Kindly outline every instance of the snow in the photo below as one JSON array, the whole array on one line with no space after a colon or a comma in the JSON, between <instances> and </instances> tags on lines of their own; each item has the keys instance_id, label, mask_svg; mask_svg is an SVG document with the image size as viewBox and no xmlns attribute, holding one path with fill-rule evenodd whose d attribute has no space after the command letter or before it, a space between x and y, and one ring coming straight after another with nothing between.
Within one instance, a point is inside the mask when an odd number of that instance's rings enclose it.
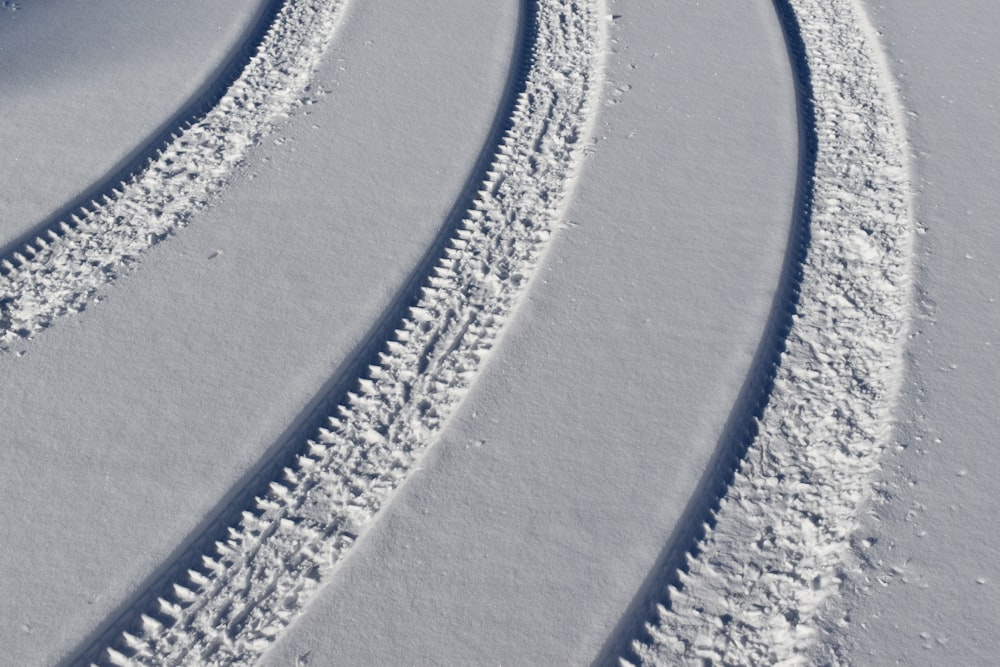
<instances>
[{"instance_id":1,"label":"snow","mask_svg":"<svg viewBox=\"0 0 1000 667\"><path fill-rule=\"evenodd\" d=\"M264 138L274 122L297 106L309 103L309 80L333 36L344 3L286 3L274 15L254 52L232 83L225 62L215 76L219 90L209 110L192 122L187 120L147 157L106 179L106 185L92 188L77 211L53 218L53 222L34 229L26 239L12 248L11 256L0 265L4 270L4 342L26 337L48 326L54 317L82 309L100 286L125 272L138 255L176 231L226 183L229 173L242 161L248 147ZM232 58L239 62L243 44L236 45ZM271 19L271 12L265 12L261 18ZM146 142L153 148L159 141Z\"/></svg>"},{"instance_id":2,"label":"snow","mask_svg":"<svg viewBox=\"0 0 1000 667\"><path fill-rule=\"evenodd\" d=\"M182 663L194 656L204 664L254 663L326 582L395 488L404 481L474 379L480 362L487 356L547 244L579 162L600 80L602 23L591 7L568 12L542 4L522 24L531 27L532 52L524 84L513 105L511 120L472 205L448 238L428 278L421 280L420 295L351 392L301 450L281 468L264 473L277 479L266 484L220 541L193 543L194 556L171 585L171 595L151 603L156 613L108 650L114 663L114 651L135 651L130 663ZM523 69L518 53L513 67Z\"/></svg>"},{"instance_id":3,"label":"snow","mask_svg":"<svg viewBox=\"0 0 1000 667\"><path fill-rule=\"evenodd\" d=\"M901 118L866 18L853 2L793 0L779 6L800 82L800 120L808 149L803 156L801 218L805 255L785 268L795 282L789 306L791 314L765 409L757 421L756 432L703 537L670 592L669 607L661 607L657 624L650 626L650 640L635 646L641 663L653 665L699 660L729 664L803 664L816 639L818 616L839 589L852 535L882 454L892 437L891 412L899 390L910 293L913 226L908 165Z\"/></svg>"},{"instance_id":4,"label":"snow","mask_svg":"<svg viewBox=\"0 0 1000 667\"><path fill-rule=\"evenodd\" d=\"M251 35L266 3L223 0L209 4L188 0L165 5L147 1L123 4L107 1L52 0L45 2L20 2L0 13L0 47L5 68L0 87L5 122L0 129L4 158L0 167L0 181L5 184L2 195L4 247L43 222L59 215L69 202L97 197L87 191L141 157L137 147L186 119L184 111L196 108L206 92L203 87Z\"/></svg>"},{"instance_id":5,"label":"snow","mask_svg":"<svg viewBox=\"0 0 1000 667\"><path fill-rule=\"evenodd\" d=\"M339 91L286 125L281 146L268 141L243 170L244 176L200 220L147 256L138 271L106 288L103 300L2 357L5 394L17 396L3 412L5 441L16 443L3 469L4 526L12 542L25 546L4 560L3 599L18 601L4 608L3 627L29 627L6 652L16 663L49 662L80 647L100 625L114 621L136 593L225 503L227 495L272 447L289 439L316 397L327 394L354 351L416 265L464 187L484 137L489 133L511 56L509 32L494 35L498 19L513 20L510 7L497 7L478 31L459 35L447 24L430 34L412 19L411 41L396 45L412 58L407 69L364 42L383 39L391 45L394 32L362 33L346 24L342 37L359 46L348 55L332 54L322 85ZM442 73L456 84L431 97L423 94ZM379 133L385 143L364 142L352 126ZM438 120L459 107L466 122L459 126ZM386 101L383 89L370 85L374 76L399 95ZM331 163L329 155L353 156ZM372 11L358 6L353 17Z\"/></svg>"},{"instance_id":6,"label":"snow","mask_svg":"<svg viewBox=\"0 0 1000 667\"><path fill-rule=\"evenodd\" d=\"M789 235L796 167L794 92L779 23L768 6L726 12L725 24L744 48L702 41L720 17L701 8L615 2L607 65L605 106L569 210L536 282L489 363L435 446L318 599L265 658L265 665L293 664L302 655L321 665L332 655L345 664L580 664L624 650L650 611L645 608L618 628L635 600L657 586L646 580L660 558L729 417L762 334ZM671 58L664 44L703 43L703 49L673 47ZM682 84L688 95L672 100L671 91ZM763 117L752 137L743 129Z\"/></svg>"},{"instance_id":7,"label":"snow","mask_svg":"<svg viewBox=\"0 0 1000 667\"><path fill-rule=\"evenodd\" d=\"M0 557L0 647L11 664L231 664L570 663L712 659L825 663L986 664L996 652L995 533L995 425L996 241L990 158L996 151L994 12L970 2L899 1L642 3L635 0L474 3L460 2L121 3L25 0L0 7L3 277L0 523L8 547ZM250 61L248 44L273 44Z\"/></svg>"},{"instance_id":8,"label":"snow","mask_svg":"<svg viewBox=\"0 0 1000 667\"><path fill-rule=\"evenodd\" d=\"M1000 14L993 3L951 2L944 12L937 3L887 1L872 7L874 23L884 39L891 67L898 81L914 155L918 234L915 260L918 271L906 378L898 416L901 428L877 488L876 500L856 538L858 563L843 603L829 615L831 653L849 664L993 664L1000 649L995 627L1000 618L998 539L994 527L1000 508L1000 459L996 456L997 394L1000 366L997 351L1000 316L996 303L1000 281L994 166L1000 140L996 95L1000 50L993 36Z\"/></svg>"}]
</instances>

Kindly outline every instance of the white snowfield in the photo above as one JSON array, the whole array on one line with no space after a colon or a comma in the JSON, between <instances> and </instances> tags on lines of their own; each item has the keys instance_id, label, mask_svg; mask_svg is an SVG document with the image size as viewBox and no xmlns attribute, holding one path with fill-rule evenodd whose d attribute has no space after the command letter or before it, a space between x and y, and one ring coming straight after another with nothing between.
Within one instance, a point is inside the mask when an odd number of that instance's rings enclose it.
<instances>
[{"instance_id":1,"label":"white snowfield","mask_svg":"<svg viewBox=\"0 0 1000 667\"><path fill-rule=\"evenodd\" d=\"M908 138L908 99L898 94L897 65L861 0L710 0L683 7L630 0L532 0L504 3L264 0L205 13L235 26L175 66L208 78L179 94L162 80L154 112L122 108L136 144L123 150L124 130L66 172L59 191L0 189L5 239L0 244L0 427L9 456L0 476L0 529L11 541L0 561L0 653L19 664L134 665L571 663L736 665L889 662L851 622L853 609L880 618L871 524L892 502L884 466L899 442L924 436L897 424L924 396L914 386L915 302L928 303L917 233L924 137ZM15 129L78 87L35 80L45 68L19 56L12 64L9 140L16 154L0 173L42 176L55 144L28 159ZM0 35L42 34L67 0L44 7L3 2ZM945 618L936 645L943 651L961 622ZM212 39L177 22L177 39ZM57 109L33 122L71 122Z\"/></svg>"}]
</instances>

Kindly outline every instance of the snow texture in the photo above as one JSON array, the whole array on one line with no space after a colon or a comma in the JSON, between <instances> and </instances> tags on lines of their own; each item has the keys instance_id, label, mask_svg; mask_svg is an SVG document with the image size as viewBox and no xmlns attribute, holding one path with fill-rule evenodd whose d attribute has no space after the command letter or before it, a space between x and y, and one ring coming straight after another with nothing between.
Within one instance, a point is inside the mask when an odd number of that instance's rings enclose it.
<instances>
[{"instance_id":1,"label":"snow texture","mask_svg":"<svg viewBox=\"0 0 1000 667\"><path fill-rule=\"evenodd\" d=\"M99 198L103 200L83 203L79 210L0 259L0 350L8 349L13 340L29 337L51 324L56 317L83 310L99 288L127 271L138 255L176 231L225 184L232 170L242 161L248 148L261 140L280 119L309 100L307 88L320 59L331 42L346 2L292 0L281 7L250 61L214 107L199 120L179 129L165 149L159 150L146 167Z\"/></svg>"},{"instance_id":2,"label":"snow texture","mask_svg":"<svg viewBox=\"0 0 1000 667\"><path fill-rule=\"evenodd\" d=\"M803 170L806 206L800 213L808 240L795 312L758 431L701 540L649 631L649 639L635 643L636 660L649 666L703 661L709 664L800 664L817 635L816 620L825 602L838 591L844 560L874 473L892 432L892 411L901 381L910 299L912 229L908 159L903 125L876 41L859 6L852 0L789 0L775 3L783 19L800 82L801 118L809 148Z\"/></svg>"},{"instance_id":3,"label":"snow texture","mask_svg":"<svg viewBox=\"0 0 1000 667\"><path fill-rule=\"evenodd\" d=\"M516 305L558 225L587 138L600 85L604 27L599 3L547 0L529 8L524 23L531 36L530 63L509 125L485 182L426 281L418 299L356 389L289 466L261 492L238 524L146 610L117 640L94 658L102 664L246 664L260 657L323 584L397 486L403 482L470 385Z\"/></svg>"},{"instance_id":4,"label":"snow texture","mask_svg":"<svg viewBox=\"0 0 1000 667\"><path fill-rule=\"evenodd\" d=\"M971 379L935 380L941 384L928 388L926 372L914 367L932 362L931 351L911 351L911 368L904 368L904 340L918 338L924 346L949 340L941 333L924 338L919 322L911 333L914 293L919 291L923 318L933 324L934 300L924 289L942 286L914 270L914 219L911 182L921 177L921 196L932 180L919 170L912 176L902 112L877 35L869 25L861 0L764 0L763 13L780 17L797 86L801 147L794 223L776 298L749 375L734 381L743 367L718 380L730 390L745 380L725 427L713 421L690 438L677 426L664 436L660 424L670 420L693 420L696 416L671 404L655 417L645 414L656 399L633 400L626 411L609 399L619 418L635 416L640 437L660 438L665 458L678 457L673 481L657 467L646 478L664 486L662 495L648 493L640 480L618 471L585 491L595 496L595 505L619 504L630 516L628 529L615 532L578 506L576 519L594 533L586 544L548 527L534 544L564 540L573 554L567 568L593 565L596 550L613 535L623 536L616 548L642 551L649 542L659 542L664 531L641 522L646 503L669 505L681 518L666 543L667 554L641 586L596 660L617 660L626 642L634 640L631 653L620 658L624 664L806 664L825 659L850 661L881 640L878 632L859 624L871 637L831 636L848 626L858 605L869 618L880 614L869 579L859 583L859 573L873 572L873 578L895 576L879 561L859 565L851 559L875 557L893 549L891 536L873 548L876 539L860 539L864 509L879 522L879 511L871 510L872 485L879 477L900 413L918 423L925 419L922 392L950 397L937 405L939 424L952 425L956 439L975 427L958 423L980 408L964 405L943 421L940 414L974 393L990 396L995 372ZM444 426L463 420L458 405L468 397L477 408L504 401L495 384L477 381L502 337L524 339L540 331L527 326L521 333L511 322L567 213L584 153L604 150L593 132L599 121L608 129L614 114L597 112L629 98L630 85L605 80L603 60L609 45L619 41L606 35L609 24L624 15L607 15L604 0L529 0L524 3L512 70L500 109L501 125L494 123L471 179L429 250L402 231L411 211L402 215L388 244L419 244L424 257L383 309L380 305L365 312L360 328L376 320L367 337L343 357L337 374L240 483L234 484L217 509L138 590L128 589L115 599L127 599L72 659L74 664L126 665L244 664L291 654L278 648L278 641L288 626L317 606L320 590L334 591L361 554L354 546L365 536L367 546L390 519L386 513L406 504L395 492L426 464L425 454L438 440L469 435L469 429L449 436ZM257 16L239 48L254 47L253 54L237 49L198 93L167 122L174 135L157 132L90 188L70 216L63 207L41 222L19 227L0 252L0 352L15 364L28 346L45 347L43 340L25 342L66 315L85 310L108 284L131 271L141 255L188 223L236 179L234 174L257 144L300 107L312 103L320 64L331 47L348 6L348 0L261 0L241 16ZM557 360L536 373L549 375L532 388L521 378L510 391L534 398L539 405L533 419L546 419L545 411L563 411L566 404L537 394L561 391L571 395L590 369L566 371ZM610 584L601 580L589 594L567 585L573 597L601 598L599 605L612 618L622 608L620 591L634 592L629 575L648 553L629 564L603 553L618 569L612 574L596 566L587 570L595 580L619 578ZM543 566L526 576L524 563L542 560L508 525L488 539L510 541L510 551L520 550L514 575L546 589L543 594L558 598ZM584 208L594 215L593 199L624 220L618 232L634 221L620 201L631 196L671 213L664 199L619 186L618 201L596 186ZM689 293L672 305L691 311L705 308L704 319L688 325L685 335L706 337L707 321L720 328L738 326ZM568 482L541 480L549 471L541 464L535 478L522 475L524 488L511 484L505 499L519 492L551 501ZM19 410L41 420L21 377L11 372L8 381L10 400L3 417L16 424ZM589 441L575 453L594 468L593 443L634 446L635 431L609 429L586 434ZM82 354L68 335L61 352L41 361L37 367L48 373L33 386L57 386L64 378L58 371L61 362ZM951 310L966 308L960 318L973 319L973 305L956 305L964 295L986 286L956 286L971 270L949 272L943 293ZM21 535L39 536L33 554L67 541L57 528L44 537L34 515L24 518ZM41 568L35 580L9 588L39 601L35 610L66 591L56 583L46 597L31 587L55 570ZM675 168L693 171L706 167L690 146L679 146L666 160L686 164ZM553 635L555 623L545 623L543 606L517 610L519 623L535 623ZM968 563L980 553L985 561L995 541L988 539L956 560L963 576L974 568ZM705 352L677 350L688 357L668 381L696 372ZM537 310L557 320L552 301L566 295L565 288L540 295ZM40 466L46 454L8 434L22 462L36 456ZM988 621L979 620L975 629L964 631L984 656ZM567 622L578 634L605 638L608 625ZM651 610L649 589L662 601L655 611L656 620L640 632L636 616ZM512 475L534 464L521 450L517 461L494 463ZM121 158L119 148L109 141L87 165ZM28 501L18 505L18 488L5 488L13 502L3 502L12 523ZM459 577L434 592L443 597L468 595ZM636 447L616 454L650 466L648 449ZM395 580L376 569L392 559L391 555L360 571L382 582ZM4 1L0 7L6 19L26 14L21 3ZM593 318L594 329L630 326L609 316ZM499 584L512 607L524 603L508 580ZM504 630L528 652L539 648L519 636L513 621ZM913 425L910 437L931 439L933 423ZM975 358L969 338L961 338L972 367L990 363L990 358ZM638 41L640 31L622 30L623 54ZM936 601L936 613L959 616L953 609L964 602ZM929 472L939 500L947 495L939 470ZM60 510L72 484L49 490ZM425 532L449 520L436 515L433 521L411 521ZM692 262L725 264L723 253L706 258L694 252ZM834 598L846 591L866 599L850 599L846 612ZM129 413L128 397L108 403L107 409ZM638 276L654 261L628 257ZM957 204L926 197L923 207L950 208ZM379 614L398 600L372 602L370 613ZM20 641L31 642L32 622L26 615ZM970 447L986 465L990 445ZM193 276L176 288L190 291L202 288ZM672 439L690 444L686 459L674 449ZM446 465L437 468L435 484L447 485ZM258 397L273 389L270 377L255 388ZM368 295L352 289L345 301L364 302ZM632 538L637 525L648 531L646 544ZM994 429L980 425L978 436L991 443ZM459 550L468 546L451 534L447 548ZM132 317L125 299L118 300L119 316ZM989 512L967 513L961 531L979 517ZM458 122L464 111L460 110L439 121L444 124ZM186 378L165 381L175 391L182 391ZM479 492L474 479L462 491L468 498ZM992 597L970 609L996 609ZM952 570L935 581L940 588L952 581ZM947 232L947 239L969 239L971 233ZM554 504L538 502L536 512L553 512ZM917 164L934 164L934 158L921 151ZM590 259L610 250L595 242ZM952 336L969 322L948 322ZM711 196L713 184L698 187L698 196ZM328 623L333 612L318 613L316 624ZM764 199L740 201L741 205L760 208ZM306 168L297 163L290 178L301 178ZM150 376L169 370L151 361ZM988 592L988 578L980 575L974 583ZM608 290L595 282L577 292ZM463 635L453 632L445 642L462 643ZM681 550L690 548L683 567L677 567ZM719 429L723 432L714 455L710 448ZM893 0L904 14L916 6ZM991 488L987 483L976 492L983 501ZM121 582L136 581L110 566ZM68 329L64 322L48 335L59 336ZM684 250L665 249L662 257L675 257ZM373 140L360 128L357 144ZM630 306L641 308L649 304L633 296ZM44 209L51 202L34 199L30 205ZM490 438L508 427L488 426ZM703 131L711 124L703 118L693 121ZM985 159L978 170L988 174L992 163ZM943 631L933 642L944 647L947 637ZM53 391L51 403L58 411L60 394ZM184 494L203 481L193 476ZM319 643L320 651L332 651L333 642ZM119 460L115 469L118 475L130 462ZM714 19L728 7L717 1ZM681 509L688 487L698 486ZM762 281L770 274L763 270L751 278ZM61 621L57 610L49 620L56 627ZM82 392L83 382L62 390ZM989 223L979 223L978 232L983 238ZM25 169L26 180L43 167ZM96 445L112 452L114 445L102 441ZM920 633L930 651L931 633ZM576 649L589 652L591 644L580 642ZM660 336L683 338L676 329ZM649 375L665 374L649 363ZM350 164L360 153L339 157ZM18 224L31 215L10 215ZM967 262L990 260L965 254ZM640 162L638 150L624 158ZM966 465L956 474L972 478ZM35 188L44 190L45 179L36 179ZM564 651L564 638L550 644ZM962 146L956 153L974 152L974 147ZM93 453L84 437L82 453ZM623 383L628 370L615 369ZM483 599L470 595L471 604L483 604ZM396 97L413 99L413 89ZM912 625L916 611L901 622ZM352 390L339 402L348 381ZM67 467L67 478L82 469ZM639 344L640 354L656 353ZM87 317L74 320L84 330ZM199 433L178 436L196 441ZM910 72L920 77L919 67L910 65ZM616 498L622 484L632 487ZM17 123L10 123L9 135L17 132ZM530 366L530 354L517 360ZM148 462L140 477L156 466ZM433 587L423 578L415 586ZM670 310L657 305L659 317ZM674 584L662 593L666 578ZM79 628L66 626L67 637ZM48 198L62 202L62 192ZM528 414L515 417L530 424ZM892 566L904 583L900 566ZM400 652L414 645L401 642ZM596 237L580 235L586 244ZM164 326L163 317L150 326ZM502 365L494 358L491 371ZM772 45L781 43L775 31ZM336 405L336 415L324 417ZM214 341L218 347L234 343ZM904 388L904 381L919 388ZM654 115L646 108L638 114Z\"/></svg>"}]
</instances>

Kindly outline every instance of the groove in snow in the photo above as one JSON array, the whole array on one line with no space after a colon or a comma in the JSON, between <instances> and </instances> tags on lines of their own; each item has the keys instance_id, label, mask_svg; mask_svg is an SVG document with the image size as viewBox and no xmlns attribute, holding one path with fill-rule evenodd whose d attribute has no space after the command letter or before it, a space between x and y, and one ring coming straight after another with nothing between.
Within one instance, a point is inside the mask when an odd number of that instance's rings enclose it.
<instances>
[{"instance_id":1,"label":"groove in snow","mask_svg":"<svg viewBox=\"0 0 1000 667\"><path fill-rule=\"evenodd\" d=\"M334 572L335 568L429 445L472 382L522 294L561 218L591 128L601 75L605 17L599 0L540 0L530 5L533 43L530 63L507 130L475 201L431 271L409 313L336 413L302 449L295 462L261 491L255 502L202 559L171 585L119 637L92 659L111 665L248 664L259 658Z\"/></svg>"},{"instance_id":2,"label":"groove in snow","mask_svg":"<svg viewBox=\"0 0 1000 667\"><path fill-rule=\"evenodd\" d=\"M657 622L646 627L650 636L634 643L634 660L644 665L703 664L802 664L817 637L817 619L825 601L838 591L852 531L891 432L892 411L903 371L903 349L910 302L912 223L907 150L899 108L873 32L856 0L774 0L794 52L796 43L804 50L795 66L801 93L812 96L803 107L812 114L802 119L814 150L805 217L810 242L802 266L798 303L757 433L699 544L669 591L668 606L659 605Z\"/></svg>"},{"instance_id":3,"label":"groove in snow","mask_svg":"<svg viewBox=\"0 0 1000 667\"><path fill-rule=\"evenodd\" d=\"M222 187L250 148L269 132L273 124L302 104L315 70L333 38L347 0L289 0L279 9L250 61L214 107L200 119L179 129L172 140L152 158L145 168L78 211L0 259L0 350L49 326L56 317L83 310L100 288L128 269L138 255L176 231Z\"/></svg>"}]
</instances>

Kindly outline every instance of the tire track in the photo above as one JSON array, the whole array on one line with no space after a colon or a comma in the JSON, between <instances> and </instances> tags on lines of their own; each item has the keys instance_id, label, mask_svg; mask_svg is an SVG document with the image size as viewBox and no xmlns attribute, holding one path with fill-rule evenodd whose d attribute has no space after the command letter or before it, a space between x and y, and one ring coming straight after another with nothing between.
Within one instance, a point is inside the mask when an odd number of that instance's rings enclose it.
<instances>
[{"instance_id":1,"label":"tire track","mask_svg":"<svg viewBox=\"0 0 1000 667\"><path fill-rule=\"evenodd\" d=\"M128 271L138 256L186 224L191 215L208 204L213 194L225 185L233 169L242 162L247 150L269 133L272 126L308 100L310 79L333 37L348 0L270 0L242 43L201 92L160 131L118 168L91 187L78 205L64 209L0 250L0 350L49 326L56 317L83 310L102 286Z\"/></svg>"},{"instance_id":2,"label":"tire track","mask_svg":"<svg viewBox=\"0 0 1000 667\"><path fill-rule=\"evenodd\" d=\"M335 571L336 566L413 468L468 389L500 335L558 225L589 134L600 87L605 17L600 0L540 0L527 4L522 25L531 38L530 65L523 74L510 121L473 203L424 277L418 295L377 356L326 423L257 494L241 514L210 547L182 565L179 576L167 584L150 607L136 612L108 645L87 650L81 659L102 664L246 664L260 657Z\"/></svg>"},{"instance_id":3,"label":"tire track","mask_svg":"<svg viewBox=\"0 0 1000 667\"><path fill-rule=\"evenodd\" d=\"M732 468L724 464L732 455L722 450L716 464L723 472L710 472L702 485L702 498L728 476L728 488L701 504L713 508L704 521L688 511L680 535L702 534L673 576L669 596L643 638L633 643L631 660L644 665L687 664L800 664L818 638L817 619L826 600L838 591L852 531L891 432L892 409L901 380L910 298L912 226L907 151L899 108L873 34L856 0L773 0L786 33L798 85L805 151L800 177L801 235L808 242L801 260L786 266L783 282L798 283L787 298L794 313L785 329L780 307L773 313L769 331L786 330L776 367L765 370L766 407L744 413L751 442Z\"/></svg>"},{"instance_id":4,"label":"tire track","mask_svg":"<svg viewBox=\"0 0 1000 667\"><path fill-rule=\"evenodd\" d=\"M74 222L72 216L79 218L102 207L97 202L112 198L115 190L121 191L126 183L151 165L169 146L175 137L210 112L238 78L252 58L274 21L285 0L269 0L260 6L257 14L249 23L244 35L238 40L228 56L206 79L204 84L172 115L147 137L121 161L69 202L26 231L0 245L0 259L18 265L22 263L14 254L20 253L24 258L39 250L38 238L52 240L50 232L58 236L62 231L60 223L72 226ZM0 263L0 276L10 272Z\"/></svg>"}]
</instances>

